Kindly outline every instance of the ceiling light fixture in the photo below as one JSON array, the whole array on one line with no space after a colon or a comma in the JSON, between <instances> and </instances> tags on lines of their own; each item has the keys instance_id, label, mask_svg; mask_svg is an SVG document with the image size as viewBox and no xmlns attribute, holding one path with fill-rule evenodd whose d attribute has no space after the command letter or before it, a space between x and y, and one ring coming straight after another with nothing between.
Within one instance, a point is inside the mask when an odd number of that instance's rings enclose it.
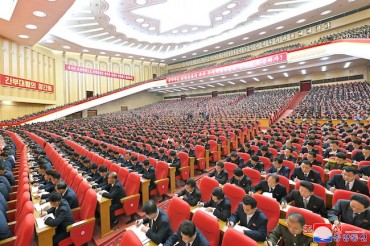
<instances>
[{"instance_id":1,"label":"ceiling light fixture","mask_svg":"<svg viewBox=\"0 0 370 246\"><path fill-rule=\"evenodd\" d=\"M221 48L221 46L216 46L215 49L217 49Z\"/></svg>"},{"instance_id":2,"label":"ceiling light fixture","mask_svg":"<svg viewBox=\"0 0 370 246\"><path fill-rule=\"evenodd\" d=\"M246 81L242 79L240 80L242 83L246 83Z\"/></svg>"},{"instance_id":3,"label":"ceiling light fixture","mask_svg":"<svg viewBox=\"0 0 370 246\"><path fill-rule=\"evenodd\" d=\"M206 85L210 87L216 87L214 85L208 84Z\"/></svg>"},{"instance_id":4,"label":"ceiling light fixture","mask_svg":"<svg viewBox=\"0 0 370 246\"><path fill-rule=\"evenodd\" d=\"M306 19L301 19L296 22L297 23L302 23L306 21Z\"/></svg>"},{"instance_id":5,"label":"ceiling light fixture","mask_svg":"<svg viewBox=\"0 0 370 246\"><path fill-rule=\"evenodd\" d=\"M305 69L301 70L301 73L304 75L307 73Z\"/></svg>"},{"instance_id":6,"label":"ceiling light fixture","mask_svg":"<svg viewBox=\"0 0 370 246\"><path fill-rule=\"evenodd\" d=\"M82 52L89 52L89 50L87 49L83 49Z\"/></svg>"},{"instance_id":7,"label":"ceiling light fixture","mask_svg":"<svg viewBox=\"0 0 370 246\"><path fill-rule=\"evenodd\" d=\"M253 80L258 81L256 82L260 81L258 78L254 77Z\"/></svg>"},{"instance_id":8,"label":"ceiling light fixture","mask_svg":"<svg viewBox=\"0 0 370 246\"><path fill-rule=\"evenodd\" d=\"M234 42L229 42L228 45L230 45L234 44Z\"/></svg>"},{"instance_id":9,"label":"ceiling light fixture","mask_svg":"<svg viewBox=\"0 0 370 246\"><path fill-rule=\"evenodd\" d=\"M305 61L301 61L300 63L299 61L299 65L302 65L306 63Z\"/></svg>"},{"instance_id":10,"label":"ceiling light fixture","mask_svg":"<svg viewBox=\"0 0 370 246\"><path fill-rule=\"evenodd\" d=\"M38 16L36 17L41 17L41 18L46 16L47 14L45 12L39 11L33 11L33 15Z\"/></svg>"},{"instance_id":11,"label":"ceiling light fixture","mask_svg":"<svg viewBox=\"0 0 370 246\"><path fill-rule=\"evenodd\" d=\"M64 45L63 48L66 49L71 49L71 47L66 45Z\"/></svg>"},{"instance_id":12,"label":"ceiling light fixture","mask_svg":"<svg viewBox=\"0 0 370 246\"><path fill-rule=\"evenodd\" d=\"M323 12L322 11L321 15L326 15L332 12L331 10L328 10Z\"/></svg>"},{"instance_id":13,"label":"ceiling light fixture","mask_svg":"<svg viewBox=\"0 0 370 246\"><path fill-rule=\"evenodd\" d=\"M23 39L27 39L30 37L28 35L20 34L22 35L18 35L18 37Z\"/></svg>"},{"instance_id":14,"label":"ceiling light fixture","mask_svg":"<svg viewBox=\"0 0 370 246\"><path fill-rule=\"evenodd\" d=\"M285 77L289 77L288 73L284 72L283 74Z\"/></svg>"},{"instance_id":15,"label":"ceiling light fixture","mask_svg":"<svg viewBox=\"0 0 370 246\"><path fill-rule=\"evenodd\" d=\"M224 84L218 83L216 84L219 84L217 85L224 86Z\"/></svg>"},{"instance_id":16,"label":"ceiling light fixture","mask_svg":"<svg viewBox=\"0 0 370 246\"><path fill-rule=\"evenodd\" d=\"M321 69L321 71L325 72L327 69L327 67L326 66L322 66Z\"/></svg>"},{"instance_id":17,"label":"ceiling light fixture","mask_svg":"<svg viewBox=\"0 0 370 246\"><path fill-rule=\"evenodd\" d=\"M266 34L266 31L263 31L259 33L259 35L263 35Z\"/></svg>"},{"instance_id":18,"label":"ceiling light fixture","mask_svg":"<svg viewBox=\"0 0 370 246\"><path fill-rule=\"evenodd\" d=\"M330 58L328 57L324 57L319 60L324 60L322 61L327 60Z\"/></svg>"},{"instance_id":19,"label":"ceiling light fixture","mask_svg":"<svg viewBox=\"0 0 370 246\"><path fill-rule=\"evenodd\" d=\"M235 83L231 81L228 81L229 84L235 85Z\"/></svg>"},{"instance_id":20,"label":"ceiling light fixture","mask_svg":"<svg viewBox=\"0 0 370 246\"><path fill-rule=\"evenodd\" d=\"M250 37L245 37L241 40L248 40L249 38Z\"/></svg>"},{"instance_id":21,"label":"ceiling light fixture","mask_svg":"<svg viewBox=\"0 0 370 246\"><path fill-rule=\"evenodd\" d=\"M25 27L28 29L33 30L37 29L37 26L32 24L27 24Z\"/></svg>"},{"instance_id":22,"label":"ceiling light fixture","mask_svg":"<svg viewBox=\"0 0 370 246\"><path fill-rule=\"evenodd\" d=\"M280 66L278 67L280 68L286 68L286 65L282 65Z\"/></svg>"},{"instance_id":23,"label":"ceiling light fixture","mask_svg":"<svg viewBox=\"0 0 370 246\"><path fill-rule=\"evenodd\" d=\"M284 28L284 26L280 26L276 27L276 30L279 30Z\"/></svg>"},{"instance_id":24,"label":"ceiling light fixture","mask_svg":"<svg viewBox=\"0 0 370 246\"><path fill-rule=\"evenodd\" d=\"M351 62L346 62L344 66L344 68L348 68L350 66Z\"/></svg>"},{"instance_id":25,"label":"ceiling light fixture","mask_svg":"<svg viewBox=\"0 0 370 246\"><path fill-rule=\"evenodd\" d=\"M272 80L273 79L275 79L270 75L267 76L267 77Z\"/></svg>"}]
</instances>

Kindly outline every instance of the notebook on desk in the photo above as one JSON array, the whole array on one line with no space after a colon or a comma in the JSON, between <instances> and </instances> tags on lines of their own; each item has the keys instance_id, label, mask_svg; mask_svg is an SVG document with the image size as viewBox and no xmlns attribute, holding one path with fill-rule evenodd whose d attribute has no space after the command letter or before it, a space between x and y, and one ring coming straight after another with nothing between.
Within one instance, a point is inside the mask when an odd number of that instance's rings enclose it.
<instances>
[{"instance_id":1,"label":"notebook on desk","mask_svg":"<svg viewBox=\"0 0 370 246\"><path fill-rule=\"evenodd\" d=\"M46 207L50 205L50 202L46 202L48 203L45 203L41 205L39 203L35 203L34 206L35 210L38 212L42 211L40 210L45 210Z\"/></svg>"},{"instance_id":2,"label":"notebook on desk","mask_svg":"<svg viewBox=\"0 0 370 246\"><path fill-rule=\"evenodd\" d=\"M233 228L238 231L244 233L245 230L250 230L250 229L244 226L242 226L238 224L235 224Z\"/></svg>"},{"instance_id":3,"label":"notebook on desk","mask_svg":"<svg viewBox=\"0 0 370 246\"><path fill-rule=\"evenodd\" d=\"M39 229L42 229L48 226L48 225L45 224L44 218L45 218L46 221L46 218L50 218L55 219L54 214L50 213L52 214L49 214L44 217L37 218L36 217L36 222Z\"/></svg>"},{"instance_id":4,"label":"notebook on desk","mask_svg":"<svg viewBox=\"0 0 370 246\"><path fill-rule=\"evenodd\" d=\"M141 228L145 225L141 224L140 226L133 225L127 228L126 229L126 230L130 230L133 231L142 243L143 245L149 242L150 240L146 235L145 233L141 231Z\"/></svg>"},{"instance_id":5,"label":"notebook on desk","mask_svg":"<svg viewBox=\"0 0 370 246\"><path fill-rule=\"evenodd\" d=\"M204 207L198 207L193 210L191 211L194 213L199 210L204 212L208 214L216 219L218 218L214 215L213 216L213 212L209 212L205 210L207 209Z\"/></svg>"}]
</instances>

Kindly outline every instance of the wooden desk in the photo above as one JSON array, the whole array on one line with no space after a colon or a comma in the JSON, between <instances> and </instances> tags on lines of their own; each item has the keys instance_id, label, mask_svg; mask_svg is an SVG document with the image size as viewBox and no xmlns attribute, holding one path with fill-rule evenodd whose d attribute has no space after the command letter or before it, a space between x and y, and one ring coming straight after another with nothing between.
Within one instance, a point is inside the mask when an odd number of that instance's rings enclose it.
<instances>
[{"instance_id":1,"label":"wooden desk","mask_svg":"<svg viewBox=\"0 0 370 246\"><path fill-rule=\"evenodd\" d=\"M39 228L36 222L36 218L39 218L41 213L35 210L34 212L35 224L35 228L36 234L38 237L38 245L41 246L48 246L53 245L53 237L55 234L55 227L48 226L43 228ZM36 198L33 198L33 196L32 197L32 202L35 204L40 202L40 199ZM30 185L32 191L32 185ZM34 195L37 193L35 193L31 194Z\"/></svg>"},{"instance_id":2,"label":"wooden desk","mask_svg":"<svg viewBox=\"0 0 370 246\"><path fill-rule=\"evenodd\" d=\"M101 234L101 238L102 238L112 233L110 226L110 213L111 199L105 198L106 197L102 197L99 199L98 197L98 202L100 214L100 220Z\"/></svg>"},{"instance_id":3,"label":"wooden desk","mask_svg":"<svg viewBox=\"0 0 370 246\"><path fill-rule=\"evenodd\" d=\"M172 194L176 189L176 168L174 167L169 167L169 171L170 185L170 190Z\"/></svg>"},{"instance_id":4,"label":"wooden desk","mask_svg":"<svg viewBox=\"0 0 370 246\"><path fill-rule=\"evenodd\" d=\"M328 209L332 209L333 205L332 202L333 196L333 192L330 191L326 189L325 188L326 192L326 208Z\"/></svg>"},{"instance_id":5,"label":"wooden desk","mask_svg":"<svg viewBox=\"0 0 370 246\"><path fill-rule=\"evenodd\" d=\"M209 170L209 150L206 150L205 153L206 156L205 157L206 164L205 169L208 170Z\"/></svg>"},{"instance_id":6,"label":"wooden desk","mask_svg":"<svg viewBox=\"0 0 370 246\"><path fill-rule=\"evenodd\" d=\"M142 199L142 204L145 204L149 199L149 193L150 179L141 178L140 180L141 182L141 188L140 186Z\"/></svg>"},{"instance_id":7,"label":"wooden desk","mask_svg":"<svg viewBox=\"0 0 370 246\"><path fill-rule=\"evenodd\" d=\"M194 169L195 157L189 157L190 174L190 178L193 178L195 174L194 171Z\"/></svg>"}]
</instances>

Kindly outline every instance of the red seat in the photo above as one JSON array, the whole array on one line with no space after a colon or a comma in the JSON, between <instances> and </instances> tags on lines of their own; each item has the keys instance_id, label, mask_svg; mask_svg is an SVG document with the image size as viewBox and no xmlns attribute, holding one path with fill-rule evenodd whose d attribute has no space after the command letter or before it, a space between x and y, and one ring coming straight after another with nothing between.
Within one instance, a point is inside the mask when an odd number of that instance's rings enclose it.
<instances>
[{"instance_id":1,"label":"red seat","mask_svg":"<svg viewBox=\"0 0 370 246\"><path fill-rule=\"evenodd\" d=\"M288 195L290 192L290 186L289 179L282 175L278 175L279 179L279 182L280 184L285 186L286 187L286 191ZM268 178L270 174L267 174L265 180L268 180Z\"/></svg>"},{"instance_id":2,"label":"red seat","mask_svg":"<svg viewBox=\"0 0 370 246\"><path fill-rule=\"evenodd\" d=\"M219 150L218 152L218 145L216 141L214 140L209 140L208 142L210 146L210 152L212 155L212 161L216 162L220 160L220 158L219 158L221 153L220 152Z\"/></svg>"},{"instance_id":3,"label":"red seat","mask_svg":"<svg viewBox=\"0 0 370 246\"><path fill-rule=\"evenodd\" d=\"M292 147L293 146L297 149L297 153L301 153L302 149L302 148L301 144L297 143L292 143Z\"/></svg>"},{"instance_id":4,"label":"red seat","mask_svg":"<svg viewBox=\"0 0 370 246\"><path fill-rule=\"evenodd\" d=\"M258 245L257 242L250 238L244 234L235 230L236 229L228 228L224 234L221 246L230 246L241 245L256 246Z\"/></svg>"},{"instance_id":5,"label":"red seat","mask_svg":"<svg viewBox=\"0 0 370 246\"><path fill-rule=\"evenodd\" d=\"M350 200L350 197L355 194L359 194L356 192L345 190L337 189L339 190L335 190L333 194L332 203L333 207L334 207L338 200L342 199L346 200ZM369 199L370 199L368 196L366 197Z\"/></svg>"},{"instance_id":6,"label":"red seat","mask_svg":"<svg viewBox=\"0 0 370 246\"><path fill-rule=\"evenodd\" d=\"M205 146L197 145L196 145L194 149L197 162L197 163L194 167L195 169L204 170L206 166L206 151L204 147Z\"/></svg>"},{"instance_id":7,"label":"red seat","mask_svg":"<svg viewBox=\"0 0 370 246\"><path fill-rule=\"evenodd\" d=\"M231 213L233 214L236 210L238 206L238 205L242 200L245 195L246 195L245 190L235 185L234 185L227 183L222 188L224 192L226 197L229 198L231 205Z\"/></svg>"},{"instance_id":8,"label":"red seat","mask_svg":"<svg viewBox=\"0 0 370 246\"><path fill-rule=\"evenodd\" d=\"M190 206L188 203L181 199L177 197L173 197L169 202L167 212L167 214L169 218L171 226L173 232L177 231L182 221L191 219L190 218L190 214L191 214L190 210Z\"/></svg>"},{"instance_id":9,"label":"red seat","mask_svg":"<svg viewBox=\"0 0 370 246\"><path fill-rule=\"evenodd\" d=\"M323 168L319 166L315 165L312 165L312 169L316 171L320 174L321 179L324 184L325 181L325 172Z\"/></svg>"},{"instance_id":10,"label":"red seat","mask_svg":"<svg viewBox=\"0 0 370 246\"><path fill-rule=\"evenodd\" d=\"M86 182L82 181L79 186L76 192L76 194L78 201L79 205L81 206L87 191L90 189L90 185Z\"/></svg>"},{"instance_id":11,"label":"red seat","mask_svg":"<svg viewBox=\"0 0 370 246\"><path fill-rule=\"evenodd\" d=\"M232 178L233 177L233 173L234 171L238 166L236 164L229 162L224 162L224 168L228 173L228 180Z\"/></svg>"},{"instance_id":12,"label":"red seat","mask_svg":"<svg viewBox=\"0 0 370 246\"><path fill-rule=\"evenodd\" d=\"M342 174L343 171L338 169L332 169L334 170L330 170L329 175L329 181L334 175L338 174Z\"/></svg>"},{"instance_id":13,"label":"red seat","mask_svg":"<svg viewBox=\"0 0 370 246\"><path fill-rule=\"evenodd\" d=\"M290 169L289 178L291 177L292 173L293 173L295 168L295 164L292 162L287 160L283 160L283 163L282 164Z\"/></svg>"},{"instance_id":14,"label":"red seat","mask_svg":"<svg viewBox=\"0 0 370 246\"><path fill-rule=\"evenodd\" d=\"M269 146L268 151L270 151L272 153L273 157L273 158L277 158L279 155L278 151L274 148L270 148Z\"/></svg>"},{"instance_id":15,"label":"red seat","mask_svg":"<svg viewBox=\"0 0 370 246\"><path fill-rule=\"evenodd\" d=\"M210 246L217 246L219 245L220 235L220 229L219 225L218 220L215 219L210 215L203 211L197 210L194 214L192 218L192 220L195 225L201 232L205 237L208 241Z\"/></svg>"},{"instance_id":16,"label":"red seat","mask_svg":"<svg viewBox=\"0 0 370 246\"><path fill-rule=\"evenodd\" d=\"M135 233L131 230L127 230L123 235L121 239L121 241L120 245L123 246L129 245L132 246L140 246L144 245L142 243Z\"/></svg>"},{"instance_id":17,"label":"red seat","mask_svg":"<svg viewBox=\"0 0 370 246\"><path fill-rule=\"evenodd\" d=\"M342 234L344 234L348 232L357 232L357 233L359 237L363 234L365 234L368 243L370 236L370 231L353 225L342 223L341 224L341 230ZM337 245L335 246L363 246L368 244L361 240L359 240L356 242L351 241L350 243L343 241L345 240L341 240L335 244ZM351 235L350 233L349 235Z\"/></svg>"},{"instance_id":18,"label":"red seat","mask_svg":"<svg viewBox=\"0 0 370 246\"><path fill-rule=\"evenodd\" d=\"M255 155L258 153L259 147L254 145L251 145L250 147L253 151Z\"/></svg>"},{"instance_id":19,"label":"red seat","mask_svg":"<svg viewBox=\"0 0 370 246\"><path fill-rule=\"evenodd\" d=\"M210 201L212 192L215 187L219 187L219 184L217 180L209 177L208 176L204 176L200 181L199 185L199 189L201 192L201 201L203 202Z\"/></svg>"},{"instance_id":20,"label":"red seat","mask_svg":"<svg viewBox=\"0 0 370 246\"><path fill-rule=\"evenodd\" d=\"M267 197L260 194L255 193L254 195L253 193L253 198L255 198L257 202L257 207L265 214L268 219L267 230L267 234L268 234L275 228L278 223L280 216L280 204L273 198Z\"/></svg>"},{"instance_id":21,"label":"red seat","mask_svg":"<svg viewBox=\"0 0 370 246\"><path fill-rule=\"evenodd\" d=\"M14 236L3 240L0 240L0 245L5 245L3 246L12 245L17 246L32 245L34 234L34 227L35 219L33 213L29 213L25 215L23 219L16 224L14 232Z\"/></svg>"},{"instance_id":22,"label":"red seat","mask_svg":"<svg viewBox=\"0 0 370 246\"><path fill-rule=\"evenodd\" d=\"M244 163L247 163L250 159L251 158L249 154L240 152L237 153L240 158L242 158Z\"/></svg>"},{"instance_id":23,"label":"red seat","mask_svg":"<svg viewBox=\"0 0 370 246\"><path fill-rule=\"evenodd\" d=\"M189 180L190 172L189 159L189 155L186 153L181 151L177 153L178 158L179 156L181 166L180 169L180 177L176 176L176 179L180 179L186 181L188 178Z\"/></svg>"},{"instance_id":24,"label":"red seat","mask_svg":"<svg viewBox=\"0 0 370 246\"><path fill-rule=\"evenodd\" d=\"M263 161L264 166L264 170L266 171L270 169L271 165L271 160L269 158L261 156L259 156L259 159L262 163Z\"/></svg>"},{"instance_id":25,"label":"red seat","mask_svg":"<svg viewBox=\"0 0 370 246\"><path fill-rule=\"evenodd\" d=\"M251 186L254 186L258 184L261 180L261 173L258 171L248 167L242 169L243 173L250 178L252 182Z\"/></svg>"},{"instance_id":26,"label":"red seat","mask_svg":"<svg viewBox=\"0 0 370 246\"><path fill-rule=\"evenodd\" d=\"M128 169L124 167L120 167L120 168L117 174L118 179L120 180L123 186L125 186L126 182L127 179L129 174L129 170Z\"/></svg>"},{"instance_id":27,"label":"red seat","mask_svg":"<svg viewBox=\"0 0 370 246\"><path fill-rule=\"evenodd\" d=\"M370 161L360 161L358 164L358 169L359 169L364 166L370 165Z\"/></svg>"},{"instance_id":28,"label":"red seat","mask_svg":"<svg viewBox=\"0 0 370 246\"><path fill-rule=\"evenodd\" d=\"M325 205L326 203L326 189L321 185L315 183L311 183L314 185L314 194L318 196L323 199ZM300 181L301 180L297 181L295 186L295 190L299 190L300 186Z\"/></svg>"},{"instance_id":29,"label":"red seat","mask_svg":"<svg viewBox=\"0 0 370 246\"><path fill-rule=\"evenodd\" d=\"M314 213L311 211L304 209L292 206L290 206L286 214L286 218L287 217L292 213L295 212L300 214L304 217L306 225L311 225L313 228L313 224L318 223L325 223L325 221L323 217L318 214Z\"/></svg>"},{"instance_id":30,"label":"red seat","mask_svg":"<svg viewBox=\"0 0 370 246\"><path fill-rule=\"evenodd\" d=\"M155 169L155 173L156 181L155 179L156 189L150 191L150 195L153 195L158 194L162 196L168 192L169 183L168 172L169 168L167 163L162 161L158 161L158 162Z\"/></svg>"}]
</instances>

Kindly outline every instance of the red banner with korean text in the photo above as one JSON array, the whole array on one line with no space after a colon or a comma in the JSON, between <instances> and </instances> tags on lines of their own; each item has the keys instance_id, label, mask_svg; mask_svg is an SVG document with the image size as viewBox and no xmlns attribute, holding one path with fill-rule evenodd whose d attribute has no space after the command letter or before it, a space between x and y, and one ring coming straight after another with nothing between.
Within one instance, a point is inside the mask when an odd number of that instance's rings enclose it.
<instances>
[{"instance_id":1,"label":"red banner with korean text","mask_svg":"<svg viewBox=\"0 0 370 246\"><path fill-rule=\"evenodd\" d=\"M267 56L234 64L223 66L197 71L186 73L181 74L167 77L167 83L173 83L190 80L216 76L221 75L238 72L245 71L245 70L268 66L277 64L282 63L287 61L287 53L280 53L275 55Z\"/></svg>"},{"instance_id":2,"label":"red banner with korean text","mask_svg":"<svg viewBox=\"0 0 370 246\"><path fill-rule=\"evenodd\" d=\"M107 71L100 70L89 68L65 64L65 70L70 71L72 71L82 73L91 74L99 76L109 77L112 78L128 80L132 81L134 80L134 76L123 74L116 73Z\"/></svg>"},{"instance_id":3,"label":"red banner with korean text","mask_svg":"<svg viewBox=\"0 0 370 246\"><path fill-rule=\"evenodd\" d=\"M42 92L46 92L53 93L54 91L54 85L47 84L22 78L15 77L7 75L1 74L0 75L0 83L2 86L6 86L19 88L24 89L34 90Z\"/></svg>"}]
</instances>

